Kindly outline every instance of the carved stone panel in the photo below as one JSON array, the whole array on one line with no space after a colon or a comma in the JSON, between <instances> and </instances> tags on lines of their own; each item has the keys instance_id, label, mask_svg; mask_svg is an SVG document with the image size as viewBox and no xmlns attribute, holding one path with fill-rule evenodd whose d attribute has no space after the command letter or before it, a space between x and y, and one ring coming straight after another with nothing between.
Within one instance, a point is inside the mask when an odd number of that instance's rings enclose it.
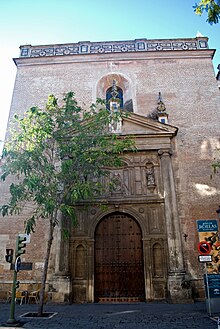
<instances>
[{"instance_id":1,"label":"carved stone panel","mask_svg":"<svg viewBox=\"0 0 220 329\"><path fill-rule=\"evenodd\" d=\"M105 197L112 198L124 199L125 195L128 198L136 198L151 197L161 198L161 174L159 168L158 157L158 153L152 152L142 152L138 155L135 153L130 153L124 162L122 167L118 168L109 168L108 170L109 172L107 176L102 179L102 183L106 188Z\"/></svg>"},{"instance_id":2,"label":"carved stone panel","mask_svg":"<svg viewBox=\"0 0 220 329\"><path fill-rule=\"evenodd\" d=\"M165 233L164 222L163 206L149 206L147 210L148 212L149 224L150 234L161 234Z\"/></svg>"},{"instance_id":3,"label":"carved stone panel","mask_svg":"<svg viewBox=\"0 0 220 329\"><path fill-rule=\"evenodd\" d=\"M150 241L152 269L151 275L152 277L152 287L153 285L152 294L152 298L155 299L163 299L167 298L167 272L168 274L167 265L167 252L166 243L163 239L159 239L155 238Z\"/></svg>"}]
</instances>

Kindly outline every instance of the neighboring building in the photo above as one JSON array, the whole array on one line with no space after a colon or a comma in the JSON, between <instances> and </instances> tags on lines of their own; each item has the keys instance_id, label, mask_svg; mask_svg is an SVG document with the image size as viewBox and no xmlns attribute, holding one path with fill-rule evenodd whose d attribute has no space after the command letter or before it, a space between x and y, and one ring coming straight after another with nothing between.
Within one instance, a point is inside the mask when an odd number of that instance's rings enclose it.
<instances>
[{"instance_id":1,"label":"neighboring building","mask_svg":"<svg viewBox=\"0 0 220 329\"><path fill-rule=\"evenodd\" d=\"M219 134L219 114L220 94L212 63L212 58L215 51L208 48L208 39L204 37L186 39L158 40L139 39L131 41L103 42L80 42L76 44L37 46L26 45L21 47L20 57L13 60L17 66L17 72L11 106L9 123L15 113L21 114L30 107L36 105L40 107L45 104L48 94L54 94L58 97L71 90L75 92L79 104L88 107L97 97L110 99L112 90L116 87L121 106L131 113L118 128L117 133L135 136L137 152L127 154L124 159L124 167L110 171L112 176L118 183L114 191L107 196L107 206L104 210L95 206L79 210L77 228L70 228L70 237L68 241L62 240L61 229L57 229L49 268L48 283L48 298L58 302L130 301L157 300L169 299L173 302L185 302L204 297L203 280L204 266L198 262L197 244L199 240L196 225L197 219L215 219L219 203L220 185L219 175L213 175L211 164L220 145ZM40 284L41 272L46 243L46 221L41 220L26 249L26 253L22 258L27 270L18 272L22 289L34 289ZM0 291L6 291L12 281L12 273L4 259L5 248L14 248L15 236L23 231L24 214L0 220ZM8 199L8 183L1 183L1 203Z\"/></svg>"}]
</instances>

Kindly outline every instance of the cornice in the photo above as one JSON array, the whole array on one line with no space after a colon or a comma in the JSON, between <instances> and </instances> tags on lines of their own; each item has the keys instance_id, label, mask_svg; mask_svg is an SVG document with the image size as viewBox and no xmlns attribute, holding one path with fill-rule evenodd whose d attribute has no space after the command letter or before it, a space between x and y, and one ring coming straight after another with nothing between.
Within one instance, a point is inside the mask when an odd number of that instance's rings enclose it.
<instances>
[{"instance_id":1,"label":"cornice","mask_svg":"<svg viewBox=\"0 0 220 329\"><path fill-rule=\"evenodd\" d=\"M120 53L98 54L78 55L77 56L71 55L67 56L33 57L27 57L25 58L21 57L13 59L15 63L18 67L23 66L48 65L68 64L75 63L96 63L119 62L129 62L136 61L160 60L175 60L179 59L200 58L213 58L215 50L211 49L206 49L204 50L178 51L166 51L158 52L154 51L150 52L134 53Z\"/></svg>"},{"instance_id":2,"label":"cornice","mask_svg":"<svg viewBox=\"0 0 220 329\"><path fill-rule=\"evenodd\" d=\"M83 54L83 55L90 54L98 54L121 53L133 52L170 51L184 51L189 50L208 49L208 38L204 37L197 37L195 38L173 39L154 39L150 40L146 39L139 39L123 41L109 41L97 42L83 41L76 43L57 44L49 45L39 45L35 46L29 45L24 45L20 46L20 57L24 58L31 57L41 57L78 55Z\"/></svg>"}]
</instances>

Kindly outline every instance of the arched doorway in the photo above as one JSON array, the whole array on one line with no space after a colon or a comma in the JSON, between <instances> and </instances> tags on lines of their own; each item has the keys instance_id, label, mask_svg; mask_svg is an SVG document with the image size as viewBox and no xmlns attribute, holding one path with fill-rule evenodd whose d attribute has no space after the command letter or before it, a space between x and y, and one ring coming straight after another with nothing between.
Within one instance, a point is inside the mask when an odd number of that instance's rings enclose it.
<instances>
[{"instance_id":1,"label":"arched doorway","mask_svg":"<svg viewBox=\"0 0 220 329\"><path fill-rule=\"evenodd\" d=\"M145 300L144 270L143 261L143 257L142 236L141 229L137 222L132 217L127 214L116 212L115 213L105 216L98 224L95 231L95 302L108 301L110 302L119 301L123 302L128 301L141 301Z\"/></svg>"}]
</instances>

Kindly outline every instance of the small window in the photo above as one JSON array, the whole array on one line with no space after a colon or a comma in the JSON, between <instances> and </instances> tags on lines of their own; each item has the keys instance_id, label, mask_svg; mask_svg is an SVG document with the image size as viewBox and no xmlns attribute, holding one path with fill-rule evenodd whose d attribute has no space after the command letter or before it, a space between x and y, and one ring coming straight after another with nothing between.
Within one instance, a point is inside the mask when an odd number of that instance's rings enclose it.
<instances>
[{"instance_id":1,"label":"small window","mask_svg":"<svg viewBox=\"0 0 220 329\"><path fill-rule=\"evenodd\" d=\"M132 99L127 100L124 104L124 110L128 111L129 112L133 112L133 103Z\"/></svg>"}]
</instances>

